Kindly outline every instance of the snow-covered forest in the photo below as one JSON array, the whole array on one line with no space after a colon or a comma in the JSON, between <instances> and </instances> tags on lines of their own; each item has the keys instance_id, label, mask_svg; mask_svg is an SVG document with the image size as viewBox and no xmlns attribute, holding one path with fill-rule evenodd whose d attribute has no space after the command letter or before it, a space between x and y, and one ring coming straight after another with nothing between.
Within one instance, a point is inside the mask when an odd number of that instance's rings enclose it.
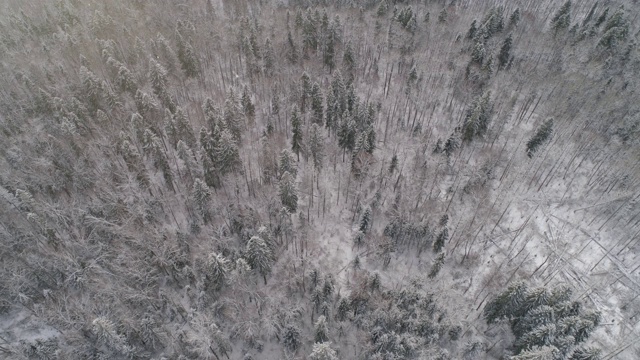
<instances>
[{"instance_id":1,"label":"snow-covered forest","mask_svg":"<svg viewBox=\"0 0 640 360\"><path fill-rule=\"evenodd\" d=\"M640 9L634 0L273 0L51 0L3 0L0 9L0 359L311 359L394 359L631 360L640 358L640 89Z\"/></svg>"}]
</instances>

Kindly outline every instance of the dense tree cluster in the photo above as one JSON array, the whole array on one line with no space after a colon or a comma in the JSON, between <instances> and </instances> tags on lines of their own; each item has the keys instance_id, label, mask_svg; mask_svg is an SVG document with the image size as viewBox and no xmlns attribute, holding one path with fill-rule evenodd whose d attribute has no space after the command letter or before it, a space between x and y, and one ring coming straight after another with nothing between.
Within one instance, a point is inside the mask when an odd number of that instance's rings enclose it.
<instances>
[{"instance_id":1,"label":"dense tree cluster","mask_svg":"<svg viewBox=\"0 0 640 360\"><path fill-rule=\"evenodd\" d=\"M509 286L507 290L488 302L484 309L484 316L489 324L505 319L507 320L516 338L513 347L515 355L512 359L527 359L546 358L540 354L551 354L551 358L558 359L583 359L584 354L591 354L587 359L596 359L599 352L591 349L577 348L580 344L586 341L591 333L601 323L601 313L590 310L585 310L581 302L571 300L572 292L570 288L563 286L550 290L542 287L531 289L522 281Z\"/></svg>"}]
</instances>

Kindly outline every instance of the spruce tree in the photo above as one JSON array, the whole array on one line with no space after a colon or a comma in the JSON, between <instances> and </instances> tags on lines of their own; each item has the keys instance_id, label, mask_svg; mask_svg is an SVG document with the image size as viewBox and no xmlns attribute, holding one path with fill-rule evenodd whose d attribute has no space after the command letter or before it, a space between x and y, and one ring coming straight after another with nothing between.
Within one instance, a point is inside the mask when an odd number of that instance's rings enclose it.
<instances>
[{"instance_id":1,"label":"spruce tree","mask_svg":"<svg viewBox=\"0 0 640 360\"><path fill-rule=\"evenodd\" d=\"M177 57L180 62L182 69L187 77L195 77L199 72L199 66L197 56L195 51L190 43L178 32L177 35L177 40L178 50Z\"/></svg>"},{"instance_id":2,"label":"spruce tree","mask_svg":"<svg viewBox=\"0 0 640 360\"><path fill-rule=\"evenodd\" d=\"M292 35L290 31L288 31L287 36L287 41L286 56L290 63L292 64L296 64L298 60L298 50L295 44L295 42Z\"/></svg>"},{"instance_id":3,"label":"spruce tree","mask_svg":"<svg viewBox=\"0 0 640 360\"><path fill-rule=\"evenodd\" d=\"M255 115L255 107L252 102L251 100L251 96L249 94L246 85L243 89L241 100L243 111L246 117L252 120L254 119Z\"/></svg>"},{"instance_id":4,"label":"spruce tree","mask_svg":"<svg viewBox=\"0 0 640 360\"><path fill-rule=\"evenodd\" d=\"M223 175L242 169L242 163L236 141L231 133L227 130L223 130L220 136L220 141L218 145L214 150L215 151L213 159L215 162L216 169Z\"/></svg>"},{"instance_id":5,"label":"spruce tree","mask_svg":"<svg viewBox=\"0 0 640 360\"><path fill-rule=\"evenodd\" d=\"M351 42L347 42L343 55L342 64L343 69L344 73L348 76L348 81L352 81L355 75L356 65L356 61L355 56L353 52Z\"/></svg>"},{"instance_id":6,"label":"spruce tree","mask_svg":"<svg viewBox=\"0 0 640 360\"><path fill-rule=\"evenodd\" d=\"M598 360L602 359L601 354L602 353L601 349L590 347L585 348L579 348L574 351L569 360Z\"/></svg>"},{"instance_id":7,"label":"spruce tree","mask_svg":"<svg viewBox=\"0 0 640 360\"><path fill-rule=\"evenodd\" d=\"M472 51L471 58L472 62L482 65L483 62L486 54L484 43L480 41L477 41L474 46L474 47Z\"/></svg>"},{"instance_id":8,"label":"spruce tree","mask_svg":"<svg viewBox=\"0 0 640 360\"><path fill-rule=\"evenodd\" d=\"M366 233L369 229L371 225L372 217L372 212L370 207L366 207L361 217L359 227L359 231Z\"/></svg>"},{"instance_id":9,"label":"spruce tree","mask_svg":"<svg viewBox=\"0 0 640 360\"><path fill-rule=\"evenodd\" d=\"M442 152L448 157L446 158L450 158L453 153L460 147L460 141L457 135L458 134L452 134L446 141L442 150Z\"/></svg>"},{"instance_id":10,"label":"spruce tree","mask_svg":"<svg viewBox=\"0 0 640 360\"><path fill-rule=\"evenodd\" d=\"M570 0L565 2L561 8L556 12L552 19L552 27L556 33L560 30L567 29L570 24L570 13L572 4Z\"/></svg>"},{"instance_id":11,"label":"spruce tree","mask_svg":"<svg viewBox=\"0 0 640 360\"><path fill-rule=\"evenodd\" d=\"M173 116L174 124L178 139L184 140L190 147L194 147L196 144L196 139L194 134L193 129L183 110L179 106Z\"/></svg>"},{"instance_id":12,"label":"spruce tree","mask_svg":"<svg viewBox=\"0 0 640 360\"><path fill-rule=\"evenodd\" d=\"M474 99L472 106L468 110L462 128L462 136L464 141L468 142L472 141L475 137L484 135L488 129L488 126L491 119L491 114L493 107L490 99L492 92L488 91ZM445 144L445 152L447 149L447 144Z\"/></svg>"},{"instance_id":13,"label":"spruce tree","mask_svg":"<svg viewBox=\"0 0 640 360\"><path fill-rule=\"evenodd\" d=\"M499 65L499 69L505 68L509 62L511 55L512 38L510 34L504 41L499 54L498 59Z\"/></svg>"},{"instance_id":14,"label":"spruce tree","mask_svg":"<svg viewBox=\"0 0 640 360\"><path fill-rule=\"evenodd\" d=\"M272 44L270 38L267 38L265 42L263 59L264 63L264 71L267 76L272 76L274 72L275 68L275 55Z\"/></svg>"},{"instance_id":15,"label":"spruce tree","mask_svg":"<svg viewBox=\"0 0 640 360\"><path fill-rule=\"evenodd\" d=\"M286 172L290 173L293 178L295 178L297 174L297 166L293 158L293 154L287 149L282 149L279 160L279 169L278 169L280 177Z\"/></svg>"},{"instance_id":16,"label":"spruce tree","mask_svg":"<svg viewBox=\"0 0 640 360\"><path fill-rule=\"evenodd\" d=\"M326 318L327 317L320 315L314 325L314 339L315 343L319 343L326 342L328 339L328 328Z\"/></svg>"},{"instance_id":17,"label":"spruce tree","mask_svg":"<svg viewBox=\"0 0 640 360\"><path fill-rule=\"evenodd\" d=\"M513 356L509 357L509 360L555 360L558 358L559 352L555 347L549 346L544 346L542 347L535 347L520 354Z\"/></svg>"},{"instance_id":18,"label":"spruce tree","mask_svg":"<svg viewBox=\"0 0 640 360\"><path fill-rule=\"evenodd\" d=\"M477 26L477 20L474 19L472 22L470 27L467 33L467 38L470 39L474 39L478 29Z\"/></svg>"},{"instance_id":19,"label":"spruce tree","mask_svg":"<svg viewBox=\"0 0 640 360\"><path fill-rule=\"evenodd\" d=\"M197 172L198 167L192 149L188 147L184 141L180 140L176 146L178 158L179 158L183 161L186 168L191 178Z\"/></svg>"},{"instance_id":20,"label":"spruce tree","mask_svg":"<svg viewBox=\"0 0 640 360\"><path fill-rule=\"evenodd\" d=\"M166 186L170 189L174 191L173 182L173 175L164 151L161 139L154 133L150 129L146 129L143 135L143 148L150 156L156 169L162 171Z\"/></svg>"},{"instance_id":21,"label":"spruce tree","mask_svg":"<svg viewBox=\"0 0 640 360\"><path fill-rule=\"evenodd\" d=\"M130 94L134 95L137 89L137 85L131 72L123 65L121 65L118 70L117 78L117 82L121 91L125 91L130 93Z\"/></svg>"},{"instance_id":22,"label":"spruce tree","mask_svg":"<svg viewBox=\"0 0 640 360\"><path fill-rule=\"evenodd\" d=\"M301 333L297 326L293 325L288 325L284 330L284 332L282 336L285 347L291 351L297 350L301 343Z\"/></svg>"},{"instance_id":23,"label":"spruce tree","mask_svg":"<svg viewBox=\"0 0 640 360\"><path fill-rule=\"evenodd\" d=\"M211 192L207 184L200 179L196 179L194 182L191 193L191 195L196 206L197 211L203 218L206 224L209 220L210 215L209 210L209 203L211 196Z\"/></svg>"},{"instance_id":24,"label":"spruce tree","mask_svg":"<svg viewBox=\"0 0 640 360\"><path fill-rule=\"evenodd\" d=\"M270 273L272 266L275 261L275 258L271 250L264 240L257 236L252 236L246 246L245 256L249 265L263 277L265 286L267 284L266 275Z\"/></svg>"},{"instance_id":25,"label":"spruce tree","mask_svg":"<svg viewBox=\"0 0 640 360\"><path fill-rule=\"evenodd\" d=\"M127 139L123 139L120 145L119 150L126 163L128 170L136 175L137 180L142 187L149 187L149 179L143 162L141 156L135 146Z\"/></svg>"},{"instance_id":26,"label":"spruce tree","mask_svg":"<svg viewBox=\"0 0 640 360\"><path fill-rule=\"evenodd\" d=\"M220 254L214 253L210 253L207 258L205 271L206 287L211 290L216 291L220 290L225 283L227 282L229 270L229 261L224 257Z\"/></svg>"},{"instance_id":27,"label":"spruce tree","mask_svg":"<svg viewBox=\"0 0 640 360\"><path fill-rule=\"evenodd\" d=\"M283 172L279 185L279 194L282 204L288 211L292 213L296 211L298 199L297 192L295 184L295 180L293 176L288 172Z\"/></svg>"},{"instance_id":28,"label":"spruce tree","mask_svg":"<svg viewBox=\"0 0 640 360\"><path fill-rule=\"evenodd\" d=\"M324 342L320 343L316 342L313 346L309 358L311 360L337 360L339 359L335 350L332 349L329 342Z\"/></svg>"},{"instance_id":29,"label":"spruce tree","mask_svg":"<svg viewBox=\"0 0 640 360\"><path fill-rule=\"evenodd\" d=\"M444 265L445 255L444 253L440 253L436 258L433 263L429 273L428 278L432 279L436 277L440 271L443 265Z\"/></svg>"},{"instance_id":30,"label":"spruce tree","mask_svg":"<svg viewBox=\"0 0 640 360\"><path fill-rule=\"evenodd\" d=\"M308 144L310 153L313 160L314 167L318 170L322 168L323 161L324 155L324 145L320 127L314 123L311 127L310 131Z\"/></svg>"},{"instance_id":31,"label":"spruce tree","mask_svg":"<svg viewBox=\"0 0 640 360\"><path fill-rule=\"evenodd\" d=\"M154 93L158 98L162 98L162 95L166 93L168 81L167 76L167 70L158 62L150 58L149 63L149 79Z\"/></svg>"},{"instance_id":32,"label":"spruce tree","mask_svg":"<svg viewBox=\"0 0 640 360\"><path fill-rule=\"evenodd\" d=\"M532 138L527 142L526 149L527 157L532 158L539 148L542 145L549 140L553 132L553 119L548 119L540 126Z\"/></svg>"},{"instance_id":33,"label":"spruce tree","mask_svg":"<svg viewBox=\"0 0 640 360\"><path fill-rule=\"evenodd\" d=\"M302 149L302 127L299 110L295 105L292 110L291 116L292 136L291 149L296 155L299 162L300 152Z\"/></svg>"},{"instance_id":34,"label":"spruce tree","mask_svg":"<svg viewBox=\"0 0 640 360\"><path fill-rule=\"evenodd\" d=\"M219 174L214 163L208 155L206 150L202 147L200 150L200 157L202 160L202 165L205 183L210 187L215 188L219 188L221 184Z\"/></svg>"},{"instance_id":35,"label":"spruce tree","mask_svg":"<svg viewBox=\"0 0 640 360\"><path fill-rule=\"evenodd\" d=\"M433 249L434 253L438 253L441 252L444 247L449 235L448 230L445 226L443 229L438 235L435 242L433 244Z\"/></svg>"},{"instance_id":36,"label":"spruce tree","mask_svg":"<svg viewBox=\"0 0 640 360\"><path fill-rule=\"evenodd\" d=\"M398 159L397 154L394 154L391 159L390 165L388 170L390 174L393 174L397 168L398 164Z\"/></svg>"},{"instance_id":37,"label":"spruce tree","mask_svg":"<svg viewBox=\"0 0 640 360\"><path fill-rule=\"evenodd\" d=\"M230 90L226 100L225 101L223 111L223 118L224 128L232 134L234 139L236 143L240 144L243 128L242 113L242 108L239 100L236 94L233 90Z\"/></svg>"},{"instance_id":38,"label":"spruce tree","mask_svg":"<svg viewBox=\"0 0 640 360\"><path fill-rule=\"evenodd\" d=\"M323 104L322 93L319 86L317 82L313 83L310 93L311 107L312 116L311 118L313 123L319 124L323 124Z\"/></svg>"},{"instance_id":39,"label":"spruce tree","mask_svg":"<svg viewBox=\"0 0 640 360\"><path fill-rule=\"evenodd\" d=\"M516 26L520 20L521 17L520 10L519 8L516 8L510 17L509 22L509 26Z\"/></svg>"},{"instance_id":40,"label":"spruce tree","mask_svg":"<svg viewBox=\"0 0 640 360\"><path fill-rule=\"evenodd\" d=\"M158 107L158 105L152 97L148 94L138 89L134 97L135 103L138 113L142 114L143 116L147 116L151 115L150 112L155 111Z\"/></svg>"},{"instance_id":41,"label":"spruce tree","mask_svg":"<svg viewBox=\"0 0 640 360\"><path fill-rule=\"evenodd\" d=\"M305 56L309 56L309 52L315 53L317 49L318 45L317 21L312 15L309 8L303 21L302 30L303 49L303 53Z\"/></svg>"},{"instance_id":42,"label":"spruce tree","mask_svg":"<svg viewBox=\"0 0 640 360\"><path fill-rule=\"evenodd\" d=\"M306 111L308 100L311 94L312 86L311 80L309 76L305 70L302 75L300 79L300 112L305 113Z\"/></svg>"},{"instance_id":43,"label":"spruce tree","mask_svg":"<svg viewBox=\"0 0 640 360\"><path fill-rule=\"evenodd\" d=\"M335 66L336 45L336 41L333 29L331 29L327 37L324 48L323 55L323 65L329 68L329 72L332 72Z\"/></svg>"}]
</instances>

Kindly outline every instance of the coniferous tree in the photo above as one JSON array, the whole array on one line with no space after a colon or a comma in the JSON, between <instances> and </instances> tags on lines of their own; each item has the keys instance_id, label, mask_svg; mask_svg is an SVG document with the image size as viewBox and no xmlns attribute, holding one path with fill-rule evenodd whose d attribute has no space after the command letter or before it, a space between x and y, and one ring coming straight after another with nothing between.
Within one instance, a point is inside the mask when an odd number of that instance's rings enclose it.
<instances>
[{"instance_id":1,"label":"coniferous tree","mask_svg":"<svg viewBox=\"0 0 640 360\"><path fill-rule=\"evenodd\" d=\"M85 66L81 66L79 72L81 79L83 89L87 102L92 109L97 109L101 100L103 91L102 84L100 80L92 71L88 70Z\"/></svg>"},{"instance_id":2,"label":"coniferous tree","mask_svg":"<svg viewBox=\"0 0 640 360\"><path fill-rule=\"evenodd\" d=\"M187 77L195 77L199 72L199 65L197 56L195 51L190 43L178 32L177 35L177 45L178 49L177 56L180 62L182 69Z\"/></svg>"},{"instance_id":3,"label":"coniferous tree","mask_svg":"<svg viewBox=\"0 0 640 360\"><path fill-rule=\"evenodd\" d=\"M280 178L286 172L290 173L293 178L295 178L297 174L297 167L294 159L293 158L293 154L287 149L283 149L281 152L279 162L279 167L278 172L279 170Z\"/></svg>"},{"instance_id":4,"label":"coniferous tree","mask_svg":"<svg viewBox=\"0 0 640 360\"><path fill-rule=\"evenodd\" d=\"M223 118L224 128L229 131L232 135L237 144L240 144L243 129L242 120L242 109L238 98L235 91L231 89L225 101L223 111Z\"/></svg>"},{"instance_id":5,"label":"coniferous tree","mask_svg":"<svg viewBox=\"0 0 640 360\"><path fill-rule=\"evenodd\" d=\"M315 81L311 88L310 95L312 116L311 118L313 123L319 124L323 124L323 106L322 93L319 85Z\"/></svg>"},{"instance_id":6,"label":"coniferous tree","mask_svg":"<svg viewBox=\"0 0 640 360\"><path fill-rule=\"evenodd\" d=\"M342 321L346 320L350 311L350 307L349 302L346 298L342 298L338 303L338 308L336 314L336 318L338 321Z\"/></svg>"},{"instance_id":7,"label":"coniferous tree","mask_svg":"<svg viewBox=\"0 0 640 360\"><path fill-rule=\"evenodd\" d=\"M435 242L433 244L433 249L434 253L440 253L444 247L449 235L447 227L444 227L443 229L438 235Z\"/></svg>"},{"instance_id":8,"label":"coniferous tree","mask_svg":"<svg viewBox=\"0 0 640 360\"><path fill-rule=\"evenodd\" d=\"M363 245L364 243L365 238L365 234L364 232L359 230L359 231L356 232L353 239L354 244L359 247Z\"/></svg>"},{"instance_id":9,"label":"coniferous tree","mask_svg":"<svg viewBox=\"0 0 640 360\"><path fill-rule=\"evenodd\" d=\"M158 106L154 99L149 95L141 90L137 90L134 97L136 107L138 112L144 116L149 116L151 111L157 110Z\"/></svg>"},{"instance_id":10,"label":"coniferous tree","mask_svg":"<svg viewBox=\"0 0 640 360\"><path fill-rule=\"evenodd\" d=\"M504 41L499 53L498 60L499 64L498 68L501 69L506 67L510 60L511 56L512 38L510 34Z\"/></svg>"},{"instance_id":11,"label":"coniferous tree","mask_svg":"<svg viewBox=\"0 0 640 360\"><path fill-rule=\"evenodd\" d=\"M393 174L397 168L398 164L398 159L397 154L394 154L391 159L390 165L388 170L390 174Z\"/></svg>"},{"instance_id":12,"label":"coniferous tree","mask_svg":"<svg viewBox=\"0 0 640 360\"><path fill-rule=\"evenodd\" d=\"M309 56L309 52L315 53L317 49L318 45L317 22L314 18L309 9L303 21L302 29L303 51L304 57Z\"/></svg>"},{"instance_id":13,"label":"coniferous tree","mask_svg":"<svg viewBox=\"0 0 640 360\"><path fill-rule=\"evenodd\" d=\"M555 347L549 346L544 346L542 347L536 347L530 350L528 350L520 354L513 356L509 357L510 360L554 360L558 358L559 352Z\"/></svg>"},{"instance_id":14,"label":"coniferous tree","mask_svg":"<svg viewBox=\"0 0 640 360\"><path fill-rule=\"evenodd\" d=\"M274 94L271 100L271 110L274 115L279 115L280 107L280 99L278 93L275 91L274 90Z\"/></svg>"},{"instance_id":15,"label":"coniferous tree","mask_svg":"<svg viewBox=\"0 0 640 360\"><path fill-rule=\"evenodd\" d=\"M318 170L322 168L323 161L324 155L324 147L323 140L320 127L314 123L311 127L310 131L308 145L309 143L309 150L313 160L314 167Z\"/></svg>"},{"instance_id":16,"label":"coniferous tree","mask_svg":"<svg viewBox=\"0 0 640 360\"><path fill-rule=\"evenodd\" d=\"M221 175L223 175L242 169L242 163L236 141L231 133L227 130L223 130L220 136L220 141L218 146L214 149L215 153L213 159L215 162L215 166Z\"/></svg>"},{"instance_id":17,"label":"coniferous tree","mask_svg":"<svg viewBox=\"0 0 640 360\"><path fill-rule=\"evenodd\" d=\"M472 22L470 27L467 33L467 38L470 39L474 39L476 34L478 30L477 25L477 20L474 19Z\"/></svg>"},{"instance_id":18,"label":"coniferous tree","mask_svg":"<svg viewBox=\"0 0 640 360\"><path fill-rule=\"evenodd\" d=\"M446 23L448 19L448 14L446 8L443 8L440 12L438 16L438 22L441 23Z\"/></svg>"},{"instance_id":19,"label":"coniferous tree","mask_svg":"<svg viewBox=\"0 0 640 360\"><path fill-rule=\"evenodd\" d=\"M206 263L205 274L206 284L207 288L216 291L220 290L225 283L227 282L229 269L229 261L224 257L220 254L212 253L208 255Z\"/></svg>"},{"instance_id":20,"label":"coniferous tree","mask_svg":"<svg viewBox=\"0 0 640 360\"><path fill-rule=\"evenodd\" d=\"M600 16L599 16L594 25L595 28L597 28L605 22L607 18L609 10L609 8L606 8Z\"/></svg>"},{"instance_id":21,"label":"coniferous tree","mask_svg":"<svg viewBox=\"0 0 640 360\"><path fill-rule=\"evenodd\" d=\"M302 149L302 127L299 110L295 105L292 110L291 116L292 136L292 142L291 149L296 155L299 162L300 152Z\"/></svg>"},{"instance_id":22,"label":"coniferous tree","mask_svg":"<svg viewBox=\"0 0 640 360\"><path fill-rule=\"evenodd\" d=\"M241 100L243 111L246 117L252 120L254 119L255 115L255 107L252 102L247 87L243 87L243 93L241 99Z\"/></svg>"},{"instance_id":23,"label":"coniferous tree","mask_svg":"<svg viewBox=\"0 0 640 360\"><path fill-rule=\"evenodd\" d=\"M297 350L301 343L301 333L297 326L293 325L289 325L284 329L283 338L283 342L286 348L292 351Z\"/></svg>"},{"instance_id":24,"label":"coniferous tree","mask_svg":"<svg viewBox=\"0 0 640 360\"><path fill-rule=\"evenodd\" d=\"M198 168L195 157L192 150L186 143L181 140L179 140L176 146L178 158L179 158L183 161L186 168L191 178L198 172Z\"/></svg>"},{"instance_id":25,"label":"coniferous tree","mask_svg":"<svg viewBox=\"0 0 640 360\"><path fill-rule=\"evenodd\" d=\"M309 76L305 70L302 75L300 79L300 110L302 113L306 112L308 101L310 97L312 88L311 80Z\"/></svg>"},{"instance_id":26,"label":"coniferous tree","mask_svg":"<svg viewBox=\"0 0 640 360\"><path fill-rule=\"evenodd\" d=\"M325 42L323 54L323 65L329 68L329 72L332 72L335 66L336 46L336 38L334 29L331 27L328 31L327 37Z\"/></svg>"},{"instance_id":27,"label":"coniferous tree","mask_svg":"<svg viewBox=\"0 0 640 360\"><path fill-rule=\"evenodd\" d=\"M327 317L320 315L314 325L314 339L315 343L320 343L328 341L328 328L326 318Z\"/></svg>"},{"instance_id":28,"label":"coniferous tree","mask_svg":"<svg viewBox=\"0 0 640 360\"><path fill-rule=\"evenodd\" d=\"M275 55L272 44L270 38L267 38L265 42L263 59L264 63L264 71L267 76L272 76L274 72L275 68Z\"/></svg>"},{"instance_id":29,"label":"coniferous tree","mask_svg":"<svg viewBox=\"0 0 640 360\"><path fill-rule=\"evenodd\" d=\"M521 17L520 10L519 8L516 8L510 17L509 22L509 26L516 26L520 20Z\"/></svg>"},{"instance_id":30,"label":"coniferous tree","mask_svg":"<svg viewBox=\"0 0 640 360\"><path fill-rule=\"evenodd\" d=\"M201 148L200 152L201 154L200 156L202 160L202 165L205 183L210 187L215 188L219 188L221 184L219 174L214 163L208 155L206 149Z\"/></svg>"},{"instance_id":31,"label":"coniferous tree","mask_svg":"<svg viewBox=\"0 0 640 360\"><path fill-rule=\"evenodd\" d=\"M247 243L246 250L245 252L248 264L263 277L265 286L267 284L266 275L270 273L272 266L275 261L275 258L272 251L263 239L257 236L253 236Z\"/></svg>"},{"instance_id":32,"label":"coniferous tree","mask_svg":"<svg viewBox=\"0 0 640 360\"><path fill-rule=\"evenodd\" d=\"M339 359L335 350L332 349L329 342L324 342L320 343L316 342L312 347L312 351L309 356L309 360L337 360Z\"/></svg>"},{"instance_id":33,"label":"coniferous tree","mask_svg":"<svg viewBox=\"0 0 640 360\"><path fill-rule=\"evenodd\" d=\"M601 360L601 349L590 347L586 348L579 348L574 351L569 360Z\"/></svg>"},{"instance_id":34,"label":"coniferous tree","mask_svg":"<svg viewBox=\"0 0 640 360\"><path fill-rule=\"evenodd\" d=\"M123 139L120 145L119 149L126 163L128 168L132 173L136 174L136 178L141 186L145 187L149 187L149 179L140 154L134 145L132 145L130 141L126 139Z\"/></svg>"},{"instance_id":35,"label":"coniferous tree","mask_svg":"<svg viewBox=\"0 0 640 360\"><path fill-rule=\"evenodd\" d=\"M542 145L549 139L552 134L553 130L553 119L547 119L543 124L536 132L532 138L527 142L526 152L528 157L532 158L535 153L539 148Z\"/></svg>"},{"instance_id":36,"label":"coniferous tree","mask_svg":"<svg viewBox=\"0 0 640 360\"><path fill-rule=\"evenodd\" d=\"M460 141L457 135L458 134L452 134L447 140L444 145L442 151L449 159L453 153L460 147Z\"/></svg>"},{"instance_id":37,"label":"coniferous tree","mask_svg":"<svg viewBox=\"0 0 640 360\"><path fill-rule=\"evenodd\" d=\"M493 106L490 99L492 93L488 91L477 97L474 101L471 108L467 110L467 113L463 124L462 133L463 140L469 142L473 140L477 136L483 136L488 129L488 126L491 119L491 114ZM445 152L447 148L447 144L445 144Z\"/></svg>"},{"instance_id":38,"label":"coniferous tree","mask_svg":"<svg viewBox=\"0 0 640 360\"><path fill-rule=\"evenodd\" d=\"M137 86L133 76L131 72L123 65L121 65L118 70L117 77L117 82L121 91L126 91L133 95L137 91Z\"/></svg>"},{"instance_id":39,"label":"coniferous tree","mask_svg":"<svg viewBox=\"0 0 640 360\"><path fill-rule=\"evenodd\" d=\"M207 184L200 179L196 179L194 182L191 193L191 195L196 206L197 211L203 218L206 224L208 221L210 216L209 209L209 203L211 196L211 192Z\"/></svg>"},{"instance_id":40,"label":"coniferous tree","mask_svg":"<svg viewBox=\"0 0 640 360\"><path fill-rule=\"evenodd\" d=\"M191 126L183 110L179 106L173 116L173 120L177 137L177 138L185 141L190 147L194 147L196 144L196 139Z\"/></svg>"},{"instance_id":41,"label":"coniferous tree","mask_svg":"<svg viewBox=\"0 0 640 360\"><path fill-rule=\"evenodd\" d=\"M474 46L473 51L472 49L471 59L473 62L481 65L483 63L486 53L485 46L483 42L479 41L477 41Z\"/></svg>"},{"instance_id":42,"label":"coniferous tree","mask_svg":"<svg viewBox=\"0 0 640 360\"><path fill-rule=\"evenodd\" d=\"M603 35L601 39L598 44L606 48L612 48L616 47L619 43L625 40L629 32L629 25L628 21L624 18L624 12L622 9L618 9L611 17L607 22L603 30Z\"/></svg>"},{"instance_id":43,"label":"coniferous tree","mask_svg":"<svg viewBox=\"0 0 640 360\"><path fill-rule=\"evenodd\" d=\"M351 115L348 114L343 120L338 131L338 144L343 151L343 159L344 157L344 153L348 150L353 151L356 145L357 126Z\"/></svg>"},{"instance_id":44,"label":"coniferous tree","mask_svg":"<svg viewBox=\"0 0 640 360\"><path fill-rule=\"evenodd\" d=\"M428 277L432 279L436 277L440 271L443 265L444 265L445 255L444 253L440 253L436 258L433 263L429 273Z\"/></svg>"},{"instance_id":45,"label":"coniferous tree","mask_svg":"<svg viewBox=\"0 0 640 360\"><path fill-rule=\"evenodd\" d=\"M149 79L154 93L158 98L162 99L164 93L166 94L168 81L167 76L167 70L158 62L150 58L149 63Z\"/></svg>"},{"instance_id":46,"label":"coniferous tree","mask_svg":"<svg viewBox=\"0 0 640 360\"><path fill-rule=\"evenodd\" d=\"M127 344L126 337L116 331L116 326L111 321L106 318L101 316L93 320L91 328L97 339L98 343L103 344L116 354L119 356L129 357L134 354L134 350L131 346Z\"/></svg>"},{"instance_id":47,"label":"coniferous tree","mask_svg":"<svg viewBox=\"0 0 640 360\"><path fill-rule=\"evenodd\" d=\"M508 289L487 303L484 309L484 316L488 323L491 324L503 318L508 317L510 314L519 312L521 304L525 301L527 290L527 288L524 282L516 282L508 287Z\"/></svg>"},{"instance_id":48,"label":"coniferous tree","mask_svg":"<svg viewBox=\"0 0 640 360\"><path fill-rule=\"evenodd\" d=\"M572 4L570 0L565 2L561 8L556 12L552 19L552 27L556 33L560 30L563 30L568 28L570 24L570 13Z\"/></svg>"},{"instance_id":49,"label":"coniferous tree","mask_svg":"<svg viewBox=\"0 0 640 360\"><path fill-rule=\"evenodd\" d=\"M295 180L290 173L285 171L282 175L279 185L279 195L282 203L285 208L290 212L295 212L297 208L297 204L298 200L297 191L295 184Z\"/></svg>"},{"instance_id":50,"label":"coniferous tree","mask_svg":"<svg viewBox=\"0 0 640 360\"><path fill-rule=\"evenodd\" d=\"M356 61L355 56L353 52L351 42L347 42L344 52L342 62L343 70L348 77L348 81L352 81L355 75L356 65Z\"/></svg>"},{"instance_id":51,"label":"coniferous tree","mask_svg":"<svg viewBox=\"0 0 640 360\"><path fill-rule=\"evenodd\" d=\"M287 43L286 56L290 63L293 64L297 63L298 59L298 51L293 38L290 31L288 31L287 36Z\"/></svg>"},{"instance_id":52,"label":"coniferous tree","mask_svg":"<svg viewBox=\"0 0 640 360\"><path fill-rule=\"evenodd\" d=\"M371 220L372 214L371 209L370 207L366 207L361 217L359 227L359 231L366 233L369 229L371 225Z\"/></svg>"},{"instance_id":53,"label":"coniferous tree","mask_svg":"<svg viewBox=\"0 0 640 360\"><path fill-rule=\"evenodd\" d=\"M146 129L143 135L143 148L150 156L156 169L162 171L165 183L172 191L173 189L173 175L164 151L161 139L154 133L150 129Z\"/></svg>"}]
</instances>

